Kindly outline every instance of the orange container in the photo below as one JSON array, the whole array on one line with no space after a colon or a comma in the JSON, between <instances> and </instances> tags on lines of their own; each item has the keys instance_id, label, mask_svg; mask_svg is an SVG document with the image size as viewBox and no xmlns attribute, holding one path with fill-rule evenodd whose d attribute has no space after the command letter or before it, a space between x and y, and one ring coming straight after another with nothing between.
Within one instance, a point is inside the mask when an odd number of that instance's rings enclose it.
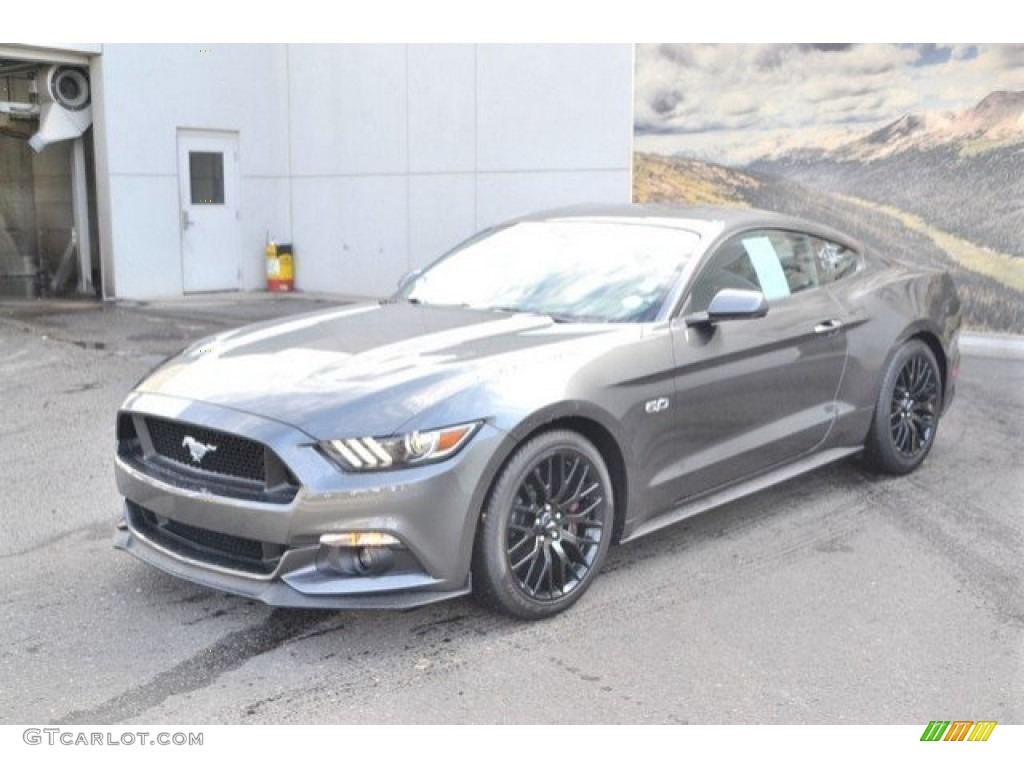
<instances>
[{"instance_id":1,"label":"orange container","mask_svg":"<svg viewBox=\"0 0 1024 768\"><path fill-rule=\"evenodd\" d=\"M266 246L266 257L267 289L271 292L294 292L294 264L291 244L279 244L272 242Z\"/></svg>"}]
</instances>

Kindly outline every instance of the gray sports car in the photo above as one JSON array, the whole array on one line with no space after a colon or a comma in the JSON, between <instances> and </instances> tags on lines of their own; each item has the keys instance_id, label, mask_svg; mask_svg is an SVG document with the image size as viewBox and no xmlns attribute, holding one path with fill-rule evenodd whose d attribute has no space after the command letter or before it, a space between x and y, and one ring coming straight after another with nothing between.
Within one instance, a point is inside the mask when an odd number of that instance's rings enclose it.
<instances>
[{"instance_id":1,"label":"gray sports car","mask_svg":"<svg viewBox=\"0 0 1024 768\"><path fill-rule=\"evenodd\" d=\"M953 398L959 362L960 304L950 276L899 267L829 228L762 211L628 206L564 210L523 218L481 233L406 280L392 299L323 311L226 332L192 345L151 373L128 396L117 417L116 478L125 506L115 545L176 576L275 605L336 608L406 608L474 592L487 604L525 619L549 616L575 603L593 582L612 542L635 539L681 519L855 453L881 472L905 474L922 463L934 442L940 417Z\"/></svg>"}]
</instances>

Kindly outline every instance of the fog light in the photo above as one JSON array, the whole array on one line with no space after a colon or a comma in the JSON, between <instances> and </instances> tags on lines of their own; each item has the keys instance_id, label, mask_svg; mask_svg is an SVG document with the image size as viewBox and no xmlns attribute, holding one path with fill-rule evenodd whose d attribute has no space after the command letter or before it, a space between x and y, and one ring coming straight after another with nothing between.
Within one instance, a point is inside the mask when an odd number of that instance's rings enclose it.
<instances>
[{"instance_id":1,"label":"fog light","mask_svg":"<svg viewBox=\"0 0 1024 768\"><path fill-rule=\"evenodd\" d=\"M348 532L344 533L329 533L321 535L320 540L321 545L333 547L343 547L356 548L401 546L401 542L392 535L381 532Z\"/></svg>"},{"instance_id":2,"label":"fog light","mask_svg":"<svg viewBox=\"0 0 1024 768\"><path fill-rule=\"evenodd\" d=\"M362 547L357 550L356 559L358 569L365 574L378 574L390 569L394 562L394 554L390 549L378 547Z\"/></svg>"}]
</instances>

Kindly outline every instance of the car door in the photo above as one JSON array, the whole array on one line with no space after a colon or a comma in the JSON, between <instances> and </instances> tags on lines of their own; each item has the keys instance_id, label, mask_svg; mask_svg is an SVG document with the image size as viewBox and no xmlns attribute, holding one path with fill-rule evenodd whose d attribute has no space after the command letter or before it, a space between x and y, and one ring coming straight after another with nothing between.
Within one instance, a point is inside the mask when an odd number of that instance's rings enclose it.
<instances>
[{"instance_id":1,"label":"car door","mask_svg":"<svg viewBox=\"0 0 1024 768\"><path fill-rule=\"evenodd\" d=\"M835 417L835 399L846 360L846 337L842 327L842 308L819 283L814 242L806 234L779 230L751 230L730 238L717 247L694 277L678 318L671 323L676 370L675 418L678 437L678 459L671 469L675 473L677 501L707 492L793 460L811 451L824 440ZM765 317L722 321L713 325L688 324L684 317L705 310L713 297L723 288L761 291L770 305Z\"/></svg>"}]
</instances>

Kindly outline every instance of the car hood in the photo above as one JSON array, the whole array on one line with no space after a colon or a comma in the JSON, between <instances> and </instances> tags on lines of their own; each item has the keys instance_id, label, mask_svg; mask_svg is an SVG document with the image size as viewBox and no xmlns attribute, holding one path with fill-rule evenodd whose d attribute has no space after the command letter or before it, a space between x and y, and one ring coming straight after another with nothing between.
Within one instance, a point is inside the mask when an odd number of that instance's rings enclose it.
<instances>
[{"instance_id":1,"label":"car hood","mask_svg":"<svg viewBox=\"0 0 1024 768\"><path fill-rule=\"evenodd\" d=\"M195 343L142 381L135 391L159 394L223 406L290 424L318 438L392 434L432 406L498 379L508 379L525 366L550 365L554 357L576 356L590 346L579 341L624 331L621 326L602 324L557 324L547 316L397 303L374 303L357 305L248 326ZM486 402L467 403L467 410L486 410ZM464 419L488 417L489 413L466 412Z\"/></svg>"}]
</instances>

